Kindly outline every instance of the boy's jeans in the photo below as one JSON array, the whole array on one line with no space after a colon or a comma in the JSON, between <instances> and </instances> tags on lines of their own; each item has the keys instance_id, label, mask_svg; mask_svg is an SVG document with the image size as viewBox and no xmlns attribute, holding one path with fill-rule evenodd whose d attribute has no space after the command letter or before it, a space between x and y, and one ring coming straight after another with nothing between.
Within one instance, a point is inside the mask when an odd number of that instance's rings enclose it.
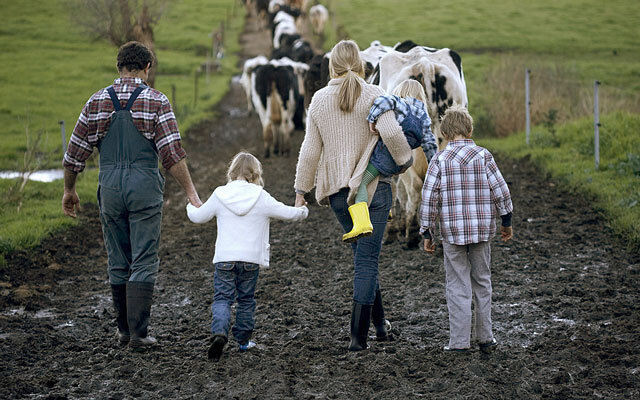
<instances>
[{"instance_id":1,"label":"boy's jeans","mask_svg":"<svg viewBox=\"0 0 640 400\"><path fill-rule=\"evenodd\" d=\"M362 238L351 244L354 254L354 270L353 299L355 303L370 305L374 303L376 289L379 289L378 274L378 262L387 220L392 203L392 194L390 184L383 182L379 182L369 207L370 219L373 226L373 232L370 236ZM349 189L345 188L329 197L331 207L345 232L350 232L354 224L348 211L347 197Z\"/></svg>"},{"instance_id":2,"label":"boy's jeans","mask_svg":"<svg viewBox=\"0 0 640 400\"><path fill-rule=\"evenodd\" d=\"M245 262L223 262L215 264L214 283L214 301L212 307L213 320L211 329L213 334L228 336L230 321L230 307L237 299L236 320L232 330L234 336L238 343L243 344L250 339L254 326L254 314L256 303L254 297L259 271L259 265Z\"/></svg>"},{"instance_id":3,"label":"boy's jeans","mask_svg":"<svg viewBox=\"0 0 640 400\"><path fill-rule=\"evenodd\" d=\"M446 278L446 295L449 314L450 332L449 348L460 349L470 348L470 341L472 322L471 301L475 302L475 326L476 338L479 343L487 343L493 340L491 316L491 299L492 291L490 265L491 251L489 242L484 242L465 245L453 245L443 241L444 259Z\"/></svg>"}]
</instances>

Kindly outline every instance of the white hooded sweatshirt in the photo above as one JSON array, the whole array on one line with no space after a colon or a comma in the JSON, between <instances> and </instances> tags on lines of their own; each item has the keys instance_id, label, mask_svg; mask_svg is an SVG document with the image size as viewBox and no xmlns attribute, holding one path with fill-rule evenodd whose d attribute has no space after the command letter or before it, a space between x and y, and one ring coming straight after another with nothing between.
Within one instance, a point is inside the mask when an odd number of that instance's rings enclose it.
<instances>
[{"instance_id":1,"label":"white hooded sweatshirt","mask_svg":"<svg viewBox=\"0 0 640 400\"><path fill-rule=\"evenodd\" d=\"M235 180L223 186L217 187L211 196L201 207L197 208L190 204L187 205L187 214L190 220L195 223L204 223L210 221L213 217L217 217L217 237L213 263L239 261L254 263L264 267L268 267L270 250L269 241L269 224L270 218L297 221L305 219L308 215L307 207L294 207L288 206L276 200L260 186L241 180Z\"/></svg>"}]
</instances>

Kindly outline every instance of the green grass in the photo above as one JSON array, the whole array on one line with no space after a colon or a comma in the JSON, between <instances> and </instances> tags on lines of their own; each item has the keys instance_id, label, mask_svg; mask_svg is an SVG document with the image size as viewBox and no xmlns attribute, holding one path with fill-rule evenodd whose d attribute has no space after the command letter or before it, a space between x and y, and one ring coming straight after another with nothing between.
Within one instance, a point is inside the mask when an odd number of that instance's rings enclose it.
<instances>
[{"instance_id":1,"label":"green grass","mask_svg":"<svg viewBox=\"0 0 640 400\"><path fill-rule=\"evenodd\" d=\"M600 166L596 171L594 156L594 135L593 120L588 118L573 121L557 127L554 134L548 128L537 127L532 130L530 138L530 146L526 145L525 133L521 132L502 139L479 139L479 144L514 158L529 156L534 163L570 190L578 193L587 194L593 203L594 208L601 210L611 224L617 234L626 239L631 251L640 251L640 137L640 115L619 112L606 115L601 119L600 138Z\"/></svg>"},{"instance_id":2,"label":"green grass","mask_svg":"<svg viewBox=\"0 0 640 400\"><path fill-rule=\"evenodd\" d=\"M407 39L433 47L447 47L457 50L462 56L471 112L480 143L512 157L529 156L542 169L572 190L589 195L595 206L606 215L615 231L628 240L630 248L640 250L640 99L640 6L636 0L621 0L610 2L595 0L486 1L466 0L445 3L431 0L349 0L325 0L338 24L364 49L375 39L388 46ZM499 140L490 136L524 130L524 67L532 68L532 108L534 125L530 147L526 146L523 132ZM601 138L601 168L596 171L594 167L593 150L592 88L594 79L601 81L600 106L603 111ZM550 110L559 110L555 136L542 126ZM627 109L633 113L614 112Z\"/></svg>"},{"instance_id":3,"label":"green grass","mask_svg":"<svg viewBox=\"0 0 640 400\"><path fill-rule=\"evenodd\" d=\"M0 52L4 55L0 66L0 83L3 89L0 93L0 170L20 170L26 146L25 126L34 135L39 131L45 132L41 168L61 168L62 146L58 121L65 120L68 141L76 120L84 104L93 93L111 83L118 77L115 62L117 48L103 40L94 40L73 24L67 8L68 0L23 0L3 2L4 23L0 30ZM175 109L182 136L195 124L211 115L211 107L226 94L231 76L238 72L236 53L239 49L238 37L243 25L244 8L235 0L171 0L163 17L155 28L155 44L159 63L155 86L173 100L173 87L175 87ZM73 220L62 216L60 201L62 194L62 182L46 184L31 182L26 187L24 205L18 214L15 206L3 204L0 214L0 254L13 249L31 246L50 233L73 224ZM225 22L225 51L221 71L211 74L208 83L205 74L200 75L198 83L198 99L194 100L194 76L211 48L210 32L219 28L221 20ZM97 171L88 171L80 175L78 191L82 201L96 202ZM4 198L13 181L0 180L0 195ZM96 156L88 161L88 167L96 167Z\"/></svg>"}]
</instances>

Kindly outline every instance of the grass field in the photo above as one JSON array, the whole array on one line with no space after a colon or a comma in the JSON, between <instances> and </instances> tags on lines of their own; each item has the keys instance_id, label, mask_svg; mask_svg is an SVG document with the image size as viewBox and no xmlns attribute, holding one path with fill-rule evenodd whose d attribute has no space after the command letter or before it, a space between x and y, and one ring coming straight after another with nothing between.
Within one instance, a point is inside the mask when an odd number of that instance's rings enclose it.
<instances>
[{"instance_id":1,"label":"grass field","mask_svg":"<svg viewBox=\"0 0 640 400\"><path fill-rule=\"evenodd\" d=\"M627 239L630 247L640 251L640 60L640 4L634 0L603 2L597 0L533 1L518 0L497 2L466 0L445 3L426 0L354 0L348 1L326 0L338 25L364 49L373 39L389 45L408 39L433 47L447 47L457 50L462 56L471 112L474 117L476 138L491 149L515 157L528 156L554 179L576 192L588 195L609 220L615 231ZM601 167L595 171L593 151L593 80L600 80L600 109L603 114L601 133ZM533 131L529 148L524 143L524 68L531 68Z\"/></svg>"},{"instance_id":2,"label":"grass field","mask_svg":"<svg viewBox=\"0 0 640 400\"><path fill-rule=\"evenodd\" d=\"M40 150L39 164L41 168L61 168L62 148L59 121L65 120L68 140L76 120L85 102L97 90L111 83L117 76L115 61L117 49L106 41L93 39L73 24L67 8L68 0L24 0L3 2L3 13L5 22L0 30L0 51L4 56L0 68L0 79L3 89L0 93L0 170L20 170L27 147L25 128L29 130L31 138L43 131L43 144ZM176 112L182 134L209 114L211 107L227 92L229 79L237 70L238 35L242 28L244 9L236 0L171 0L163 17L155 28L155 44L159 63L155 86L173 100L172 85L175 89ZM19 212L6 195L14 181L0 180L0 195L3 199L0 215L0 254L14 248L31 246L51 232L72 224L72 219L62 217L60 206L62 182L45 184L29 182L23 195L24 202ZM195 74L211 48L210 32L219 29L221 20L225 22L225 53L221 71L210 75L209 83L203 73L199 78L197 102L194 98ZM96 201L97 171L88 171L80 175L78 190L82 201ZM95 168L97 156L87 166Z\"/></svg>"}]
</instances>

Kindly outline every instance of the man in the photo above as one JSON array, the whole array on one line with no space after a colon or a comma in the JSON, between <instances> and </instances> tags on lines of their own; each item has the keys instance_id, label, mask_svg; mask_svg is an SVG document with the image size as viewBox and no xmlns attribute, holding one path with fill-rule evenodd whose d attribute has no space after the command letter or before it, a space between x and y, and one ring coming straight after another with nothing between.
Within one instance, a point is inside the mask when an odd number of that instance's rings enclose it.
<instances>
[{"instance_id":1,"label":"man","mask_svg":"<svg viewBox=\"0 0 640 400\"><path fill-rule=\"evenodd\" d=\"M79 117L63 160L65 171L62 207L65 214L75 219L80 202L75 189L76 175L84 169L86 160L97 146L100 154L98 197L103 234L108 256L108 272L117 319L119 342L132 348L143 348L155 344L157 340L147 334L154 286L159 266L158 251L162 214L164 179L158 168L158 157L166 170L174 176L187 193L190 203L197 207L202 204L189 174L175 116L167 97L160 92L147 86L145 82L153 62L153 55L147 47L137 42L129 42L120 47L117 57L117 66L120 76L113 85L96 92L85 105Z\"/></svg>"}]
</instances>

